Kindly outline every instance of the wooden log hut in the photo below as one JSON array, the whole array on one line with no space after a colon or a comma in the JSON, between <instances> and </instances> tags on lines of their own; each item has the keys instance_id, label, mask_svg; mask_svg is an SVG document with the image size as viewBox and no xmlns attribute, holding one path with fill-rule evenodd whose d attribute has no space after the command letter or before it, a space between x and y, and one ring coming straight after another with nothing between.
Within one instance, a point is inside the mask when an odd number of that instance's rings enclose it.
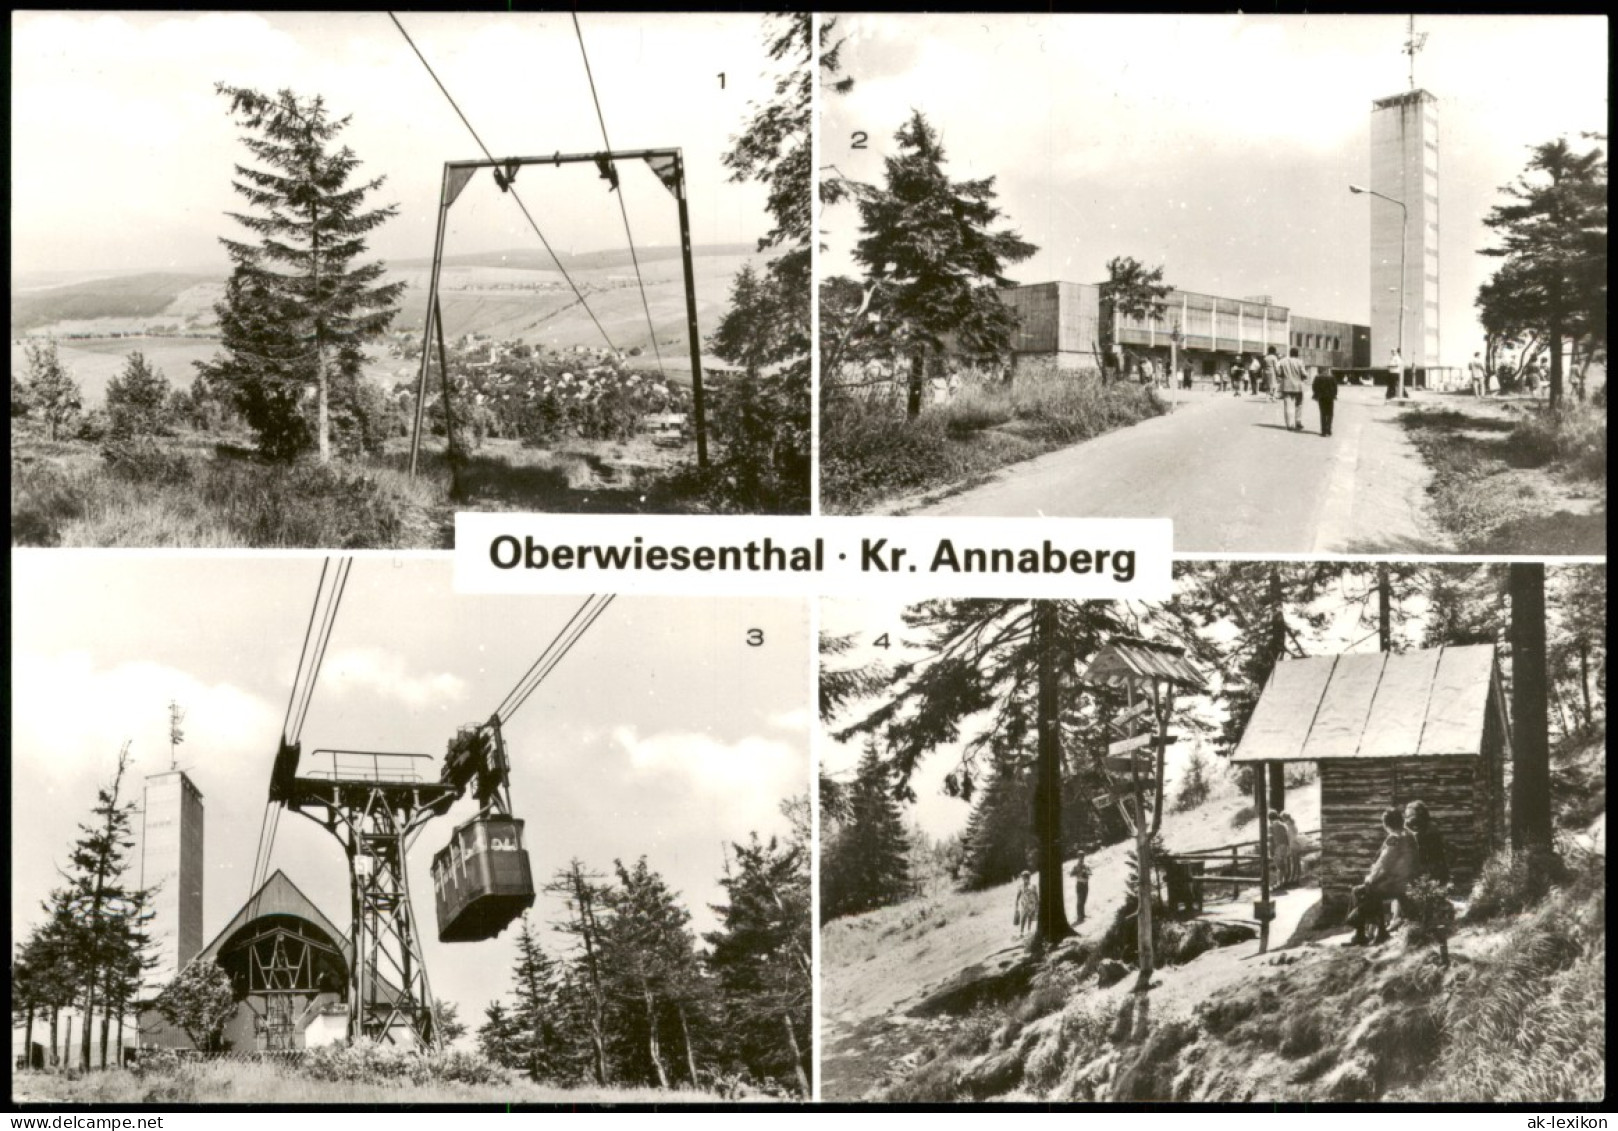
<instances>
[{"instance_id":1,"label":"wooden log hut","mask_svg":"<svg viewBox=\"0 0 1618 1131\"><path fill-rule=\"evenodd\" d=\"M1321 887L1325 906L1342 910L1351 903L1351 892L1369 870L1385 837L1380 821L1382 810L1420 800L1426 804L1447 845L1453 882L1470 886L1487 856L1506 843L1504 769L1510 750L1509 718L1493 645L1471 645L1398 653L1349 654L1291 660L1275 665L1231 761L1254 766L1262 777L1266 762L1317 762L1321 789Z\"/></svg>"}]
</instances>

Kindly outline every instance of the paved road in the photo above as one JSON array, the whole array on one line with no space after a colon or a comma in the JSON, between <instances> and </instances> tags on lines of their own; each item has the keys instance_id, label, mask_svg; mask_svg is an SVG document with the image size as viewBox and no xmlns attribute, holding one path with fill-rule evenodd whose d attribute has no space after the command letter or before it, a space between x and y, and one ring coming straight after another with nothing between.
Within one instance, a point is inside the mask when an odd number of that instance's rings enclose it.
<instances>
[{"instance_id":1,"label":"paved road","mask_svg":"<svg viewBox=\"0 0 1618 1131\"><path fill-rule=\"evenodd\" d=\"M1177 552L1326 553L1419 551L1440 552L1448 547L1423 512L1428 471L1396 420L1401 409L1384 402L1382 391L1355 387L1342 390L1332 437L1320 437L1315 404L1305 400L1306 433L1285 431L1279 402L1201 390L1177 393L1181 402L1171 414L1003 469L985 484L908 513L957 516L1172 517Z\"/></svg>"}]
</instances>

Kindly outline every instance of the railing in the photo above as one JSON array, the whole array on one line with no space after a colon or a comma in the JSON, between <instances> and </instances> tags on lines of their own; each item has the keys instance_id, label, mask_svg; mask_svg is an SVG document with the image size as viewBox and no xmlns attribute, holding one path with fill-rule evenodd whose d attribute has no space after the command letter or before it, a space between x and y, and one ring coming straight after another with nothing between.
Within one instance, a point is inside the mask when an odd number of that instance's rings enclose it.
<instances>
[{"instance_id":1,"label":"railing","mask_svg":"<svg viewBox=\"0 0 1618 1131\"><path fill-rule=\"evenodd\" d=\"M421 773L420 762L433 762L433 756L424 754L343 750L315 750L307 757L312 760L324 757L330 760L328 766L304 770L299 776L310 779L340 782L372 782L382 784L421 784L433 779Z\"/></svg>"},{"instance_id":2,"label":"railing","mask_svg":"<svg viewBox=\"0 0 1618 1131\"><path fill-rule=\"evenodd\" d=\"M1262 881L1259 874L1262 864L1258 850L1259 840L1247 840L1204 849L1198 849L1162 854L1166 858L1189 866L1191 882L1201 888L1230 886L1230 900L1236 901L1242 887L1259 887ZM1299 830L1299 840L1314 842L1318 846L1321 829ZM1220 871L1210 871L1210 865L1218 867Z\"/></svg>"}]
</instances>

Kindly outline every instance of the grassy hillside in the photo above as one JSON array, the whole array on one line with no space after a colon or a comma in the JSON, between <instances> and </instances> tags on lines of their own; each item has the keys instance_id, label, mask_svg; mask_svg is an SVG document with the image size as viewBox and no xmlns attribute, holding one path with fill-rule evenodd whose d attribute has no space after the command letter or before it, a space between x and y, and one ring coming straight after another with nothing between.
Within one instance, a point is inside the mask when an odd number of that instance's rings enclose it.
<instances>
[{"instance_id":1,"label":"grassy hillside","mask_svg":"<svg viewBox=\"0 0 1618 1131\"><path fill-rule=\"evenodd\" d=\"M1449 943L1451 964L1441 968L1433 944L1403 927L1380 948L1347 948L1347 928L1320 925L1317 888L1299 887L1281 896L1270 953L1234 934L1219 938L1221 916L1245 916L1252 891L1186 925L1166 924L1150 993L1141 998L1125 968L1105 961L1124 921L1117 917L1129 877L1124 845L1093 854L1090 916L1075 939L1036 959L1013 929L1011 885L974 894L940 889L898 905L829 923L822 929L823 1093L828 1099L930 1103L986 1100L1110 1102L1556 1102L1601 1100L1605 1084L1605 851L1604 735L1585 736L1554 758L1559 779L1578 769L1580 785L1560 802L1559 869L1550 892L1531 888L1523 868L1499 857L1486 868ZM1164 824L1169 848L1210 847L1254 835L1244 800L1229 792ZM1318 824L1318 787L1288 790L1287 806L1306 830Z\"/></svg>"},{"instance_id":2,"label":"grassy hillside","mask_svg":"<svg viewBox=\"0 0 1618 1131\"><path fill-rule=\"evenodd\" d=\"M101 278L66 285L27 290L13 290L11 298L11 325L13 334L78 320L150 318L170 311L184 292L211 281L208 276L159 272Z\"/></svg>"}]
</instances>

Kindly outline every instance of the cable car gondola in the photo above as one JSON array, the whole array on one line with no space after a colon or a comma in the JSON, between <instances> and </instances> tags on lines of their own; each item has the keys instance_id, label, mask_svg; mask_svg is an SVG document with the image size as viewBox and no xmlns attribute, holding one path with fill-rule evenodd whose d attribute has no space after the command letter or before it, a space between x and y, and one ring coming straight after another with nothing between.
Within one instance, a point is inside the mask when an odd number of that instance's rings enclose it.
<instances>
[{"instance_id":1,"label":"cable car gondola","mask_svg":"<svg viewBox=\"0 0 1618 1131\"><path fill-rule=\"evenodd\" d=\"M484 941L493 938L536 902L529 858L522 841L523 820L490 811L474 817L455 829L448 845L434 856L432 868L440 942Z\"/></svg>"}]
</instances>

